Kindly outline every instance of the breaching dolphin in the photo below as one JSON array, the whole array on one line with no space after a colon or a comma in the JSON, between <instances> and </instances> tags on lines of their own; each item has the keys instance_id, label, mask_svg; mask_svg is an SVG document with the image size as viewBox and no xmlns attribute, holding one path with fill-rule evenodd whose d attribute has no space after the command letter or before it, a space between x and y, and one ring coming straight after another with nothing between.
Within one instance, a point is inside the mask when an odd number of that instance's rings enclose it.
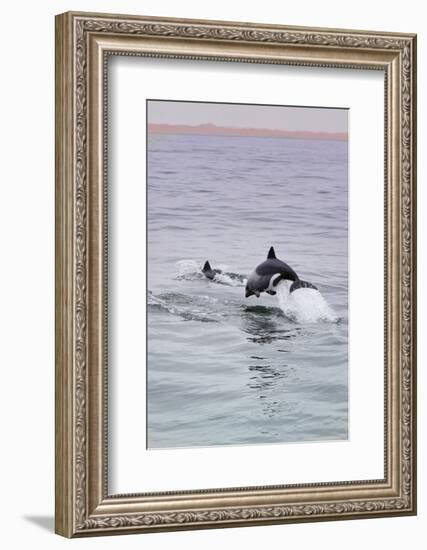
<instances>
[{"instance_id":1,"label":"breaching dolphin","mask_svg":"<svg viewBox=\"0 0 427 550\"><path fill-rule=\"evenodd\" d=\"M293 282L290 288L290 293L301 288L308 288L317 289L314 285L300 279L294 270L284 262L276 258L275 252L272 245L267 256L267 260L257 266L248 279L245 290L245 296L249 297L253 295L259 297L261 292L266 292L271 295L277 294L275 288L281 280L289 280Z\"/></svg>"}]
</instances>

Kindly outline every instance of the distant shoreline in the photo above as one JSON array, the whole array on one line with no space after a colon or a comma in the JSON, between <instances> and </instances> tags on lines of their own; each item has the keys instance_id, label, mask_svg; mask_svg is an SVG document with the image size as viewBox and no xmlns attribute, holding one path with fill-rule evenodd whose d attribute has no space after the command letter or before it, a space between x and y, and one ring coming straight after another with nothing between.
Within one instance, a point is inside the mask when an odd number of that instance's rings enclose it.
<instances>
[{"instance_id":1,"label":"distant shoreline","mask_svg":"<svg viewBox=\"0 0 427 550\"><path fill-rule=\"evenodd\" d=\"M266 137L296 139L337 141L348 141L348 133L311 132L307 131L293 131L269 129L225 127L212 124L204 124L195 126L189 125L161 124L155 123L148 123L148 132L152 134L199 135L213 135L227 137Z\"/></svg>"}]
</instances>

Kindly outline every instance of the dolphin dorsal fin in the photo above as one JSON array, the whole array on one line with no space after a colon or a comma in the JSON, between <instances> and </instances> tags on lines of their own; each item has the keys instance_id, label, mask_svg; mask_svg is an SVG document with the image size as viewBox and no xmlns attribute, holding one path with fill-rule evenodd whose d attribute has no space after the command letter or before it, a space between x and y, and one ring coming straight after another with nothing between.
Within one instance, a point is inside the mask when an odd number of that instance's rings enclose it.
<instances>
[{"instance_id":1,"label":"dolphin dorsal fin","mask_svg":"<svg viewBox=\"0 0 427 550\"><path fill-rule=\"evenodd\" d=\"M267 258L268 259L276 259L275 251L274 250L273 246L271 246L268 253Z\"/></svg>"},{"instance_id":2,"label":"dolphin dorsal fin","mask_svg":"<svg viewBox=\"0 0 427 550\"><path fill-rule=\"evenodd\" d=\"M211 270L211 265L210 267L209 261L206 261L203 267L203 271L206 271Z\"/></svg>"}]
</instances>

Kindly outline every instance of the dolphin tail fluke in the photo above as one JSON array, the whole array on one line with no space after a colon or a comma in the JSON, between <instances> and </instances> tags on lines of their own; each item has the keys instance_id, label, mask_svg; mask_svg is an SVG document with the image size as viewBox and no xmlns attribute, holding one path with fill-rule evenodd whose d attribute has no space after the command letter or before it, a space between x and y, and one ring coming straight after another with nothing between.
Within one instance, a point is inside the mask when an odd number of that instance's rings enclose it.
<instances>
[{"instance_id":1,"label":"dolphin tail fluke","mask_svg":"<svg viewBox=\"0 0 427 550\"><path fill-rule=\"evenodd\" d=\"M297 279L299 280L294 281L290 288L289 292L291 293L295 291L296 290L303 288L308 288L312 289L317 290L317 287L316 287L312 284L306 281L301 280Z\"/></svg>"},{"instance_id":2,"label":"dolphin tail fluke","mask_svg":"<svg viewBox=\"0 0 427 550\"><path fill-rule=\"evenodd\" d=\"M204 265L202 271L210 271L211 269L211 267L209 261L207 260Z\"/></svg>"}]
</instances>

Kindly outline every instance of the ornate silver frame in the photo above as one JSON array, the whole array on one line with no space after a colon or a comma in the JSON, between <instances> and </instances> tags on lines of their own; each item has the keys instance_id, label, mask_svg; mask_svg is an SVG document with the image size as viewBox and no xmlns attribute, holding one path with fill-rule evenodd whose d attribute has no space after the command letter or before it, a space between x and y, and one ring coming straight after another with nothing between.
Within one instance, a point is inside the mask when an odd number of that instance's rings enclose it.
<instances>
[{"instance_id":1,"label":"ornate silver frame","mask_svg":"<svg viewBox=\"0 0 427 550\"><path fill-rule=\"evenodd\" d=\"M66 537L324 520L416 514L416 156L416 35L216 22L68 12L56 17L56 513L56 532ZM108 55L132 55L255 63L297 64L303 66L361 68L385 71L386 252L386 370L385 479L342 483L305 484L297 486L259 487L109 496L106 475L106 383L105 192L106 59Z\"/></svg>"}]
</instances>

